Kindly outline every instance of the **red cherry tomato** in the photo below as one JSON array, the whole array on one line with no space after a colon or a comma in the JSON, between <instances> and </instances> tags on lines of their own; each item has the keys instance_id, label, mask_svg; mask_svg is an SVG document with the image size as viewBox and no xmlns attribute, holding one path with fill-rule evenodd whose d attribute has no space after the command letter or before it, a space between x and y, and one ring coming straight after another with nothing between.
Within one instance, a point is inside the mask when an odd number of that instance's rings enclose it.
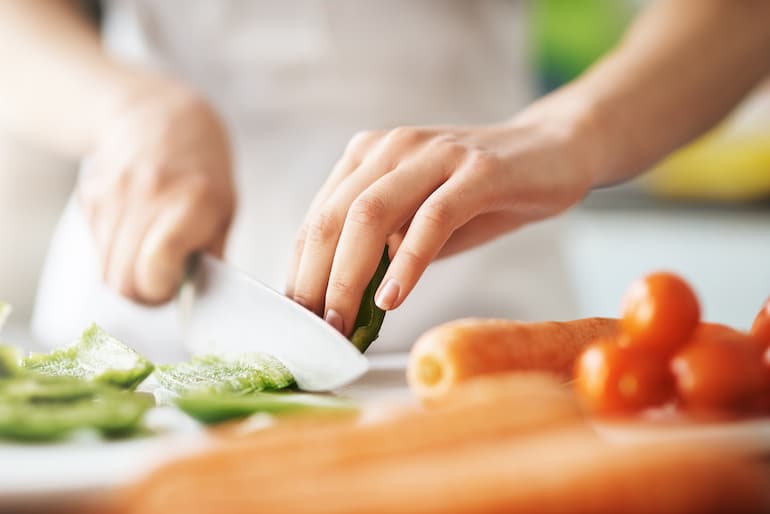
<instances>
[{"instance_id":1,"label":"red cherry tomato","mask_svg":"<svg viewBox=\"0 0 770 514\"><path fill-rule=\"evenodd\" d=\"M675 274L667 272L658 272L646 276L632 283L623 299L622 310L621 328L624 335L623 343L633 347L645 348L672 353L682 346L689 338L698 324L700 316L700 308L696 295L688 283Z\"/></svg>"},{"instance_id":2,"label":"red cherry tomato","mask_svg":"<svg viewBox=\"0 0 770 514\"><path fill-rule=\"evenodd\" d=\"M577 359L575 374L575 386L577 394L585 405L592 411L607 414L631 413L649 407L661 405L672 399L674 391L673 377L670 373L666 360L656 354L619 346L615 341L601 341L588 346Z\"/></svg>"},{"instance_id":3,"label":"red cherry tomato","mask_svg":"<svg viewBox=\"0 0 770 514\"><path fill-rule=\"evenodd\" d=\"M746 334L736 329L724 324L705 322L701 322L696 328L691 336L690 341L709 339L746 339Z\"/></svg>"},{"instance_id":4,"label":"red cherry tomato","mask_svg":"<svg viewBox=\"0 0 770 514\"><path fill-rule=\"evenodd\" d=\"M686 408L696 411L743 413L767 408L770 398L770 377L762 362L762 356L755 343L750 336L731 329L726 330L718 325L697 330L691 342L674 356L671 362L671 370L675 377L678 396Z\"/></svg>"},{"instance_id":5,"label":"red cherry tomato","mask_svg":"<svg viewBox=\"0 0 770 514\"><path fill-rule=\"evenodd\" d=\"M751 334L762 344L766 347L770 346L770 297L768 299L754 320L751 330Z\"/></svg>"}]
</instances>

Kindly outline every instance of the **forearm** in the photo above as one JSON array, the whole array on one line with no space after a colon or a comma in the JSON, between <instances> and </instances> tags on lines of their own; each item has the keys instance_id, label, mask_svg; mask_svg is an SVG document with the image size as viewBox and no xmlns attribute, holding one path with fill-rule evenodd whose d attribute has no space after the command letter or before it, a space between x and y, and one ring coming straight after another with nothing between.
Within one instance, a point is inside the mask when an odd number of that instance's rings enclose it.
<instances>
[{"instance_id":1,"label":"forearm","mask_svg":"<svg viewBox=\"0 0 770 514\"><path fill-rule=\"evenodd\" d=\"M726 115L770 69L770 2L759 0L659 0L640 16L617 48L579 79L543 101L535 109L559 110L577 121L577 126L585 133L586 159L592 169L594 185L598 186L625 180L641 172L673 150L705 132Z\"/></svg>"},{"instance_id":2,"label":"forearm","mask_svg":"<svg viewBox=\"0 0 770 514\"><path fill-rule=\"evenodd\" d=\"M66 155L80 156L92 147L101 129L134 91L140 88L148 78L144 73L110 59L102 50L97 31L81 14L76 2L68 0L0 0L0 124Z\"/></svg>"}]
</instances>

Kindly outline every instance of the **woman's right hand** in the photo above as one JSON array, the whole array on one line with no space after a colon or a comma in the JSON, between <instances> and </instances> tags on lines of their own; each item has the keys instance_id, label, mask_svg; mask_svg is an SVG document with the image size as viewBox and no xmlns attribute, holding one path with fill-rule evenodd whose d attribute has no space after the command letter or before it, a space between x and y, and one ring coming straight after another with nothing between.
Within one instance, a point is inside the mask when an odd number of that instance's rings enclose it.
<instances>
[{"instance_id":1,"label":"woman's right hand","mask_svg":"<svg viewBox=\"0 0 770 514\"><path fill-rule=\"evenodd\" d=\"M186 259L191 253L202 250L221 256L235 205L235 193L231 171L231 159L227 133L216 113L201 97L178 85L158 80L143 86L128 99L113 117L84 161L77 193L91 227L100 256L104 280L114 290L129 298L146 303L162 303L173 295L183 277Z\"/></svg>"},{"instance_id":2,"label":"woman's right hand","mask_svg":"<svg viewBox=\"0 0 770 514\"><path fill-rule=\"evenodd\" d=\"M595 148L602 148L597 143L592 122L580 103L570 100L532 107L511 121L487 126L448 126L402 127L388 131L363 133L354 138L311 205L298 238L286 294L348 336L351 332L364 291L377 266L385 244L389 246L392 260L374 300L381 309L392 310L402 304L432 260L463 251L505 234L525 224L555 215L576 204L596 181Z\"/></svg>"}]
</instances>

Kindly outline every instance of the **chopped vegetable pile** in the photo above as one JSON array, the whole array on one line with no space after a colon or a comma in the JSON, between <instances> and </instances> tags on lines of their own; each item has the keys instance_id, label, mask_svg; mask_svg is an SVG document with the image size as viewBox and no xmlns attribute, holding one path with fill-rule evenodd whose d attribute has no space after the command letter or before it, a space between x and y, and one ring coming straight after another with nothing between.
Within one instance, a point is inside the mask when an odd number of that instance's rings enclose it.
<instances>
[{"instance_id":1,"label":"chopped vegetable pile","mask_svg":"<svg viewBox=\"0 0 770 514\"><path fill-rule=\"evenodd\" d=\"M285 391L296 383L289 370L277 358L261 353L197 356L185 362L155 367L150 361L94 324L72 343L47 353L33 353L24 358L15 347L0 344L0 437L29 441L48 441L64 439L81 430L89 430L110 437L134 434L141 428L144 414L157 403L151 394L133 392L153 371L163 395L173 397L173 403L189 415L204 423L214 423L248 416L259 412L278 414L300 411L341 413L356 410L352 402L336 397ZM359 337L371 342L376 336L383 317L374 313ZM10 312L9 305L0 302L0 328Z\"/></svg>"},{"instance_id":2,"label":"chopped vegetable pile","mask_svg":"<svg viewBox=\"0 0 770 514\"><path fill-rule=\"evenodd\" d=\"M15 348L4 345L0 348L0 436L23 440L52 440L64 438L81 429L91 429L108 436L130 434L138 428L144 413L155 404L150 396L121 390L110 385L75 377L46 375L20 365L18 354Z\"/></svg>"}]
</instances>

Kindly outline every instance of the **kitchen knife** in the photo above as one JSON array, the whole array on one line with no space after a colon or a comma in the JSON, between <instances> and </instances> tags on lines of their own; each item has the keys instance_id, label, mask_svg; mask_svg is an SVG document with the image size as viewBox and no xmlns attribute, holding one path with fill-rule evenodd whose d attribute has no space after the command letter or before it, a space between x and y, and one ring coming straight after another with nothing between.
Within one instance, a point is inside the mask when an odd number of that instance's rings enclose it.
<instances>
[{"instance_id":1,"label":"kitchen knife","mask_svg":"<svg viewBox=\"0 0 770 514\"><path fill-rule=\"evenodd\" d=\"M294 376L299 388L310 391L331 390L353 381L368 370L368 361L345 337L317 316L276 291L220 260L208 255L199 255L195 260L190 274L178 297L185 345L193 354L222 354L252 352L263 352L278 358Z\"/></svg>"},{"instance_id":2,"label":"kitchen knife","mask_svg":"<svg viewBox=\"0 0 770 514\"><path fill-rule=\"evenodd\" d=\"M53 349L77 338L86 327L95 322L120 340L157 363L175 363L189 358L190 353L264 351L280 359L294 375L300 387L309 390L332 389L350 382L367 370L367 360L350 342L319 318L283 296L213 257L203 256L177 299L162 306L149 307L127 300L105 286L102 280L98 255L87 222L74 196L67 205L55 231L40 279L31 328L35 343Z\"/></svg>"}]
</instances>

